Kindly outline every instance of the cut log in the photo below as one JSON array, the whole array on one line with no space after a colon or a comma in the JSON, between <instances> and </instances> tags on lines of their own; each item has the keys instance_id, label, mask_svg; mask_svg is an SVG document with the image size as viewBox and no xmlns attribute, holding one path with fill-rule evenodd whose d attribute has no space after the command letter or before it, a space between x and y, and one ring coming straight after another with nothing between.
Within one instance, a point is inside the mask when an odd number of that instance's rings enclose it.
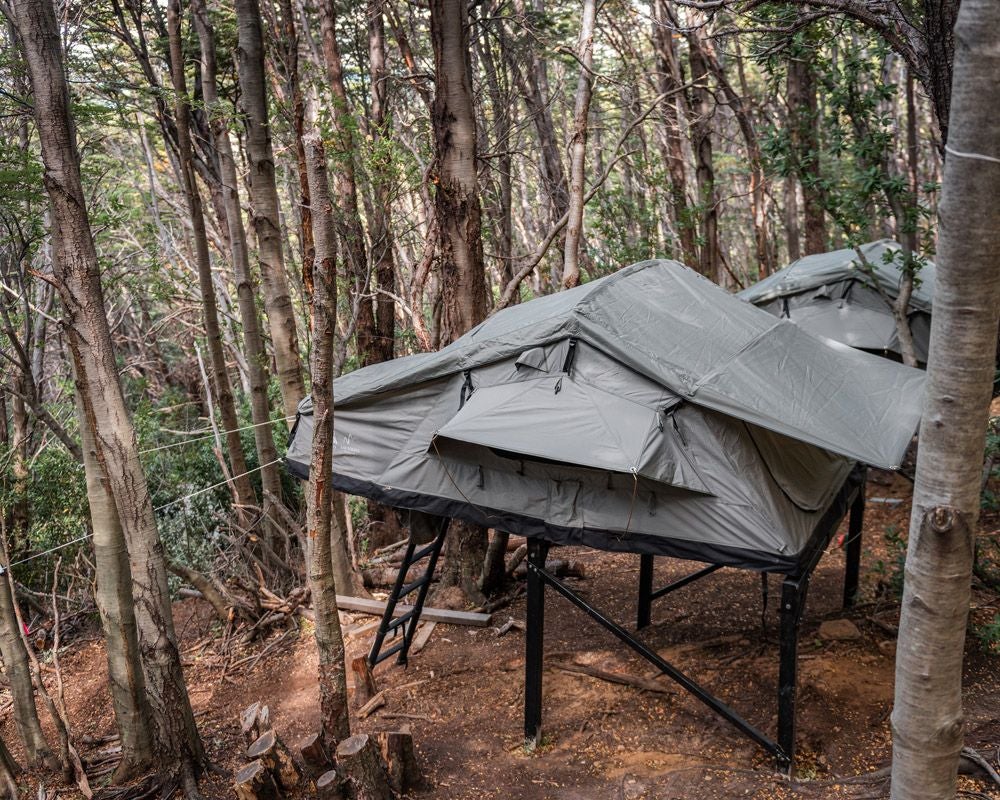
<instances>
[{"instance_id":1,"label":"cut log","mask_svg":"<svg viewBox=\"0 0 1000 800\"><path fill-rule=\"evenodd\" d=\"M403 793L423 785L423 779L415 755L412 733L400 731L377 732L376 736L386 769L391 787L398 793Z\"/></svg>"},{"instance_id":2,"label":"cut log","mask_svg":"<svg viewBox=\"0 0 1000 800\"><path fill-rule=\"evenodd\" d=\"M332 766L332 762L323 744L322 735L314 732L302 740L299 745L298 749L308 774L313 776L320 775L326 771Z\"/></svg>"},{"instance_id":3,"label":"cut log","mask_svg":"<svg viewBox=\"0 0 1000 800\"><path fill-rule=\"evenodd\" d=\"M378 748L366 733L345 738L338 746L336 752L336 760L348 783L348 792L352 800L391 800L392 792L386 772L383 766Z\"/></svg>"},{"instance_id":4,"label":"cut log","mask_svg":"<svg viewBox=\"0 0 1000 800\"><path fill-rule=\"evenodd\" d=\"M432 621L450 624L484 627L489 624L490 615L481 613L458 611L424 606L422 610L421 621ZM383 615L386 605L385 601L341 595L337 595L337 602L338 608L351 611L379 615ZM411 610L412 606L400 604L395 607L395 614L399 616Z\"/></svg>"},{"instance_id":5,"label":"cut log","mask_svg":"<svg viewBox=\"0 0 1000 800\"><path fill-rule=\"evenodd\" d=\"M244 766L236 773L234 785L236 795L239 800L278 800L281 796L272 775L262 762L258 760Z\"/></svg>"},{"instance_id":6,"label":"cut log","mask_svg":"<svg viewBox=\"0 0 1000 800\"><path fill-rule=\"evenodd\" d=\"M316 781L316 796L321 800L341 800L345 797L343 782L339 773L335 770L331 769L320 776Z\"/></svg>"},{"instance_id":7,"label":"cut log","mask_svg":"<svg viewBox=\"0 0 1000 800\"><path fill-rule=\"evenodd\" d=\"M359 718L364 719L376 710L386 705L385 693L384 692L379 692L360 708L358 712Z\"/></svg>"},{"instance_id":8,"label":"cut log","mask_svg":"<svg viewBox=\"0 0 1000 800\"><path fill-rule=\"evenodd\" d=\"M286 748L273 730L267 730L246 751L247 758L253 760L259 760L271 773L282 789L292 789L300 783L300 771Z\"/></svg>"},{"instance_id":9,"label":"cut log","mask_svg":"<svg viewBox=\"0 0 1000 800\"><path fill-rule=\"evenodd\" d=\"M259 724L259 718L261 710L261 705L258 701L249 706L241 713L240 718L241 732L248 744L253 742L259 737L261 732Z\"/></svg>"},{"instance_id":10,"label":"cut log","mask_svg":"<svg viewBox=\"0 0 1000 800\"><path fill-rule=\"evenodd\" d=\"M351 667L354 677L354 701L359 706L365 706L377 693L377 687L366 657L358 656L352 660Z\"/></svg>"},{"instance_id":11,"label":"cut log","mask_svg":"<svg viewBox=\"0 0 1000 800\"><path fill-rule=\"evenodd\" d=\"M508 577L512 576L523 561L527 554L527 544L522 543L514 551L508 563L506 573Z\"/></svg>"}]
</instances>

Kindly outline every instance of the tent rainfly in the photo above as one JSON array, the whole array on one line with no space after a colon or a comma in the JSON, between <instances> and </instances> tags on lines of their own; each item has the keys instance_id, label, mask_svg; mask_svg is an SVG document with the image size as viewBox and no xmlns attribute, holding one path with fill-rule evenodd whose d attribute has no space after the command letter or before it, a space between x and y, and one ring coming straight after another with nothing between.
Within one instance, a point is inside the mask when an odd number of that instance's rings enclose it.
<instances>
[{"instance_id":1,"label":"tent rainfly","mask_svg":"<svg viewBox=\"0 0 1000 800\"><path fill-rule=\"evenodd\" d=\"M881 353L890 352L901 355L896 326L889 303L897 299L902 281L900 245L889 240L880 240L859 246L869 266L865 266L853 248L803 257L741 292L737 296L777 316L794 322L810 333L860 349ZM920 270L909 302L908 317L917 360L926 364L928 354L930 323L935 282L935 265L927 261Z\"/></svg>"},{"instance_id":2,"label":"tent rainfly","mask_svg":"<svg viewBox=\"0 0 1000 800\"><path fill-rule=\"evenodd\" d=\"M370 658L374 663L395 652L404 660L450 517L529 537L525 724L528 741L538 741L541 721L541 641L545 586L556 590L789 766L794 750L795 657L798 625L809 576L845 513L853 510L845 596L850 600L856 588L865 463L892 469L898 464L918 424L924 373L813 336L737 298L675 261L652 260L630 266L606 278L503 310L439 352L419 354L357 370L335 381L334 485L340 490L441 519L437 537L420 547L412 538ZM772 740L544 570L548 544L569 544L640 554L639 628L648 623L651 600L724 565L784 574L778 742ZM308 397L301 405L285 461L290 471L307 478L313 419ZM676 585L652 590L654 555L708 562L708 567ZM409 564L429 555L426 580L402 584ZM396 600L416 590L415 612L393 617ZM402 641L386 653L379 651L387 633L403 633Z\"/></svg>"}]
</instances>

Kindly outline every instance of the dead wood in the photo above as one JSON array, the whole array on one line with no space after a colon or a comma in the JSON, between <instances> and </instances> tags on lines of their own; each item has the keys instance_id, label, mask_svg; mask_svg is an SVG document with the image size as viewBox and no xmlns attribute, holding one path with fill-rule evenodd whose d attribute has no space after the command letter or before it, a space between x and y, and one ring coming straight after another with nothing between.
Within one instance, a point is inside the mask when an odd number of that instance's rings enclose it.
<instances>
[{"instance_id":1,"label":"dead wood","mask_svg":"<svg viewBox=\"0 0 1000 800\"><path fill-rule=\"evenodd\" d=\"M371 715L376 710L386 705L385 691L380 691L359 709L358 714L359 718L364 719Z\"/></svg>"},{"instance_id":2,"label":"dead wood","mask_svg":"<svg viewBox=\"0 0 1000 800\"><path fill-rule=\"evenodd\" d=\"M359 706L365 706L378 692L376 684L366 657L358 656L351 661L351 669L354 676L354 701Z\"/></svg>"},{"instance_id":3,"label":"dead wood","mask_svg":"<svg viewBox=\"0 0 1000 800\"><path fill-rule=\"evenodd\" d=\"M423 778L415 755L412 734L402 731L387 731L377 733L376 737L392 789L398 793L403 793L423 785Z\"/></svg>"},{"instance_id":4,"label":"dead wood","mask_svg":"<svg viewBox=\"0 0 1000 800\"><path fill-rule=\"evenodd\" d=\"M337 746L336 757L337 763L347 780L349 789L348 793L352 800L391 800L392 794L388 776L382 763L379 751L371 737L366 734L361 734L346 738Z\"/></svg>"},{"instance_id":5,"label":"dead wood","mask_svg":"<svg viewBox=\"0 0 1000 800\"><path fill-rule=\"evenodd\" d=\"M234 788L238 800L280 800L281 796L274 779L269 771L261 761L254 761L238 770L235 777Z\"/></svg>"},{"instance_id":6,"label":"dead wood","mask_svg":"<svg viewBox=\"0 0 1000 800\"><path fill-rule=\"evenodd\" d=\"M591 677L611 683L633 687L645 691L664 694L676 694L676 691L669 687L665 686L650 678L619 673L613 673L587 666L563 662L551 664L552 668L562 671Z\"/></svg>"},{"instance_id":7,"label":"dead wood","mask_svg":"<svg viewBox=\"0 0 1000 800\"><path fill-rule=\"evenodd\" d=\"M258 760L266 767L280 787L284 789L294 789L300 782L300 771L290 754L273 729L266 731L252 743L245 753L248 760Z\"/></svg>"}]
</instances>

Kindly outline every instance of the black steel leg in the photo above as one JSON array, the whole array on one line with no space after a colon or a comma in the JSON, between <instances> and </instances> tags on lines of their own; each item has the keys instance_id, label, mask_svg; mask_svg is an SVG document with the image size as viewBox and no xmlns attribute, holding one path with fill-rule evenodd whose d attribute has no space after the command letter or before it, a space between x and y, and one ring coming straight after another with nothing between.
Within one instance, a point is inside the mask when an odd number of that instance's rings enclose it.
<instances>
[{"instance_id":1,"label":"black steel leg","mask_svg":"<svg viewBox=\"0 0 1000 800\"><path fill-rule=\"evenodd\" d=\"M527 574L526 622L525 643L525 693L524 698L525 746L531 750L541 743L543 650L544 640L544 598L545 582L539 573L529 567ZM528 564L544 569L549 543L537 538L528 538Z\"/></svg>"},{"instance_id":2,"label":"black steel leg","mask_svg":"<svg viewBox=\"0 0 1000 800\"><path fill-rule=\"evenodd\" d=\"M654 556L643 553L640 558L638 606L636 629L641 629L651 624L651 611Z\"/></svg>"},{"instance_id":3,"label":"black steel leg","mask_svg":"<svg viewBox=\"0 0 1000 800\"><path fill-rule=\"evenodd\" d=\"M848 534L845 557L846 556L843 604L845 608L850 608L855 603L858 589L863 528L865 508L865 486L863 482L850 510Z\"/></svg>"},{"instance_id":4,"label":"black steel leg","mask_svg":"<svg viewBox=\"0 0 1000 800\"><path fill-rule=\"evenodd\" d=\"M795 722L797 679L797 652L800 621L805 602L809 579L786 577L783 583L781 599L779 687L778 698L778 743L782 753L778 758L778 768L791 772L794 760L796 731Z\"/></svg>"}]
</instances>

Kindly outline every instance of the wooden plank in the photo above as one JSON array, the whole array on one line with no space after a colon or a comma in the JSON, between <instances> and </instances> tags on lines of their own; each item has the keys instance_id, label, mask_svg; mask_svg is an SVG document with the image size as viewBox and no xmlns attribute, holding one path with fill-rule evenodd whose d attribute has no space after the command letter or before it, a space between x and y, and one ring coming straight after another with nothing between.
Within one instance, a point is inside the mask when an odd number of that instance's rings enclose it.
<instances>
[{"instance_id":1,"label":"wooden plank","mask_svg":"<svg viewBox=\"0 0 1000 800\"><path fill-rule=\"evenodd\" d=\"M437 623L433 621L429 621L420 625L411 645L409 653L416 656L426 645Z\"/></svg>"},{"instance_id":2,"label":"wooden plank","mask_svg":"<svg viewBox=\"0 0 1000 800\"><path fill-rule=\"evenodd\" d=\"M422 610L421 620L431 622L479 627L484 627L488 625L491 617L489 614L441 609L424 606ZM338 607L351 611L379 615L385 613L386 601L365 598L337 595ZM412 606L400 604L396 606L396 614L401 615L411 610Z\"/></svg>"}]
</instances>

